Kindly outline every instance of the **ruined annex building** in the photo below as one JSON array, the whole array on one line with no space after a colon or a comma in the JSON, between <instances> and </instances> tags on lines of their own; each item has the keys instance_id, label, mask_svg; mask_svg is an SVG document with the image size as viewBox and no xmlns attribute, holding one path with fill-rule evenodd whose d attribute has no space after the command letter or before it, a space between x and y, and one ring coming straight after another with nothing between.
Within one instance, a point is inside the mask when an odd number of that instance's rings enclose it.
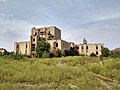
<instances>
[{"instance_id":1,"label":"ruined annex building","mask_svg":"<svg viewBox=\"0 0 120 90\"><path fill-rule=\"evenodd\" d=\"M50 27L34 28L32 28L31 32L30 41L24 42L15 42L14 45L14 53L21 53L21 54L30 56L34 57L35 55L35 49L37 45L38 42L42 40L41 39L45 40L50 43L50 47L51 45L50 50L52 52L54 50L60 49L62 52L63 54L65 50L70 50L70 47L77 47L77 49L79 52L79 54L90 55L91 53L95 53L98 56L102 55L101 54L101 50L103 46L103 44L88 44L86 40L84 38L83 43L84 44L76 44L72 42L68 42L61 39L61 30L54 26L52 26Z\"/></svg>"}]
</instances>

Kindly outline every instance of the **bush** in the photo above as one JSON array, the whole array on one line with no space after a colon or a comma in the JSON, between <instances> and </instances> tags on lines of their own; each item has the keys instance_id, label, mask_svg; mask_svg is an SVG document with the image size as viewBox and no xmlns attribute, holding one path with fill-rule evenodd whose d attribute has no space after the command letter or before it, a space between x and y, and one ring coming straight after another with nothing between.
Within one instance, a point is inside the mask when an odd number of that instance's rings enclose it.
<instances>
[{"instance_id":1,"label":"bush","mask_svg":"<svg viewBox=\"0 0 120 90\"><path fill-rule=\"evenodd\" d=\"M52 51L54 57L62 57L62 51L59 49L57 50Z\"/></svg>"},{"instance_id":2,"label":"bush","mask_svg":"<svg viewBox=\"0 0 120 90\"><path fill-rule=\"evenodd\" d=\"M37 58L24 61L25 60L17 61L5 60L1 58L0 63L0 90L10 90L8 89L15 90L90 90L88 89L95 90L105 90L107 89L107 85L102 85L104 84L100 82L101 80L106 83L111 87L112 87L112 90L119 90L119 88L116 89L117 86L119 86L120 80L120 60L105 60L104 62L104 66L102 67L100 66L98 57L80 57L74 56L76 57L66 57L58 58L46 59L48 58L43 59L39 59ZM91 72L98 73L99 73L105 77L111 77L113 78L113 82L105 81L104 78L95 77L93 73ZM58 66L56 65L60 62L64 62L65 64L65 66ZM115 81L115 84L114 81L114 80L118 80L118 82Z\"/></svg>"},{"instance_id":3,"label":"bush","mask_svg":"<svg viewBox=\"0 0 120 90\"><path fill-rule=\"evenodd\" d=\"M111 57L116 58L120 58L120 52L113 52L111 51L109 55Z\"/></svg>"},{"instance_id":4,"label":"bush","mask_svg":"<svg viewBox=\"0 0 120 90\"><path fill-rule=\"evenodd\" d=\"M42 58L50 58L50 53L47 53L45 50L42 55Z\"/></svg>"},{"instance_id":5,"label":"bush","mask_svg":"<svg viewBox=\"0 0 120 90\"><path fill-rule=\"evenodd\" d=\"M74 48L70 48L70 50L65 50L64 52L64 56L79 56L79 54L78 50L77 50Z\"/></svg>"},{"instance_id":6,"label":"bush","mask_svg":"<svg viewBox=\"0 0 120 90\"><path fill-rule=\"evenodd\" d=\"M21 54L16 53L18 54L16 54L13 52L12 51L9 55L5 55L4 58L12 59L17 60L25 59L23 58L25 57Z\"/></svg>"},{"instance_id":7,"label":"bush","mask_svg":"<svg viewBox=\"0 0 120 90\"><path fill-rule=\"evenodd\" d=\"M102 69L103 68L99 65L101 64L92 63L94 64L90 64L88 67L88 71L89 70L96 74L99 74Z\"/></svg>"},{"instance_id":8,"label":"bush","mask_svg":"<svg viewBox=\"0 0 120 90\"><path fill-rule=\"evenodd\" d=\"M54 54L50 52L50 58L53 58L54 56Z\"/></svg>"}]
</instances>

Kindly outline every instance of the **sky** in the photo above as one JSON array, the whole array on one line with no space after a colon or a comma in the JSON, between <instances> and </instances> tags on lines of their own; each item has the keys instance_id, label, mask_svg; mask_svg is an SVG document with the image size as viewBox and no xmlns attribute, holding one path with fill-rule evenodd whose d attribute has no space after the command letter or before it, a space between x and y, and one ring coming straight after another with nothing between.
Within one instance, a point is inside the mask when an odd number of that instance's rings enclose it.
<instances>
[{"instance_id":1,"label":"sky","mask_svg":"<svg viewBox=\"0 0 120 90\"><path fill-rule=\"evenodd\" d=\"M83 37L87 39L88 43L104 43L106 48L107 47L112 50L112 49L120 47L120 0L0 0L0 48L5 48L9 51L13 51L14 49L14 42L24 41L28 41L30 40L31 28L34 27L55 26L61 29L62 35L62 39L67 41L70 42L74 42L78 44L83 42Z\"/></svg>"}]
</instances>

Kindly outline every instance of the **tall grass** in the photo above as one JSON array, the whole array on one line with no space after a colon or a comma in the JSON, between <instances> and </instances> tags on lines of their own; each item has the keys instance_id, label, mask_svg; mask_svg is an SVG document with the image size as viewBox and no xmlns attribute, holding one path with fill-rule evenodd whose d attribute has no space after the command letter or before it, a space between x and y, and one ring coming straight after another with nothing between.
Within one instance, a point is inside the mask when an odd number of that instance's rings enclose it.
<instances>
[{"instance_id":1,"label":"tall grass","mask_svg":"<svg viewBox=\"0 0 120 90\"><path fill-rule=\"evenodd\" d=\"M9 60L1 58L0 59L0 90L9 90L9 88L13 89L14 90L42 90L67 90L105 90L106 88L93 74L93 73L109 77L116 80L120 83L119 79L120 69L119 65L120 61L110 61L108 60L104 61L104 67L101 67L99 63L99 58L95 57L80 57L77 56L73 57L69 57L55 58L37 59L39 58L20 60L19 61L13 60ZM60 66L56 65L60 62L64 62L64 66ZM110 72L113 71L113 73ZM112 78L111 76L112 74Z\"/></svg>"}]
</instances>

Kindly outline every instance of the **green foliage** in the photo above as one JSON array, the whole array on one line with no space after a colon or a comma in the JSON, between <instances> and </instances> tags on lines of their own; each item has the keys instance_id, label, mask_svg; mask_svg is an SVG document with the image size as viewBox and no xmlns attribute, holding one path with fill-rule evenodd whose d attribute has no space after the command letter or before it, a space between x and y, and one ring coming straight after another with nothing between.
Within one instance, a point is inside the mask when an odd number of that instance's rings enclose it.
<instances>
[{"instance_id":1,"label":"green foliage","mask_svg":"<svg viewBox=\"0 0 120 90\"><path fill-rule=\"evenodd\" d=\"M16 60L21 60L25 58L26 57L21 54L17 53L15 54L14 52L10 52L12 53L9 53L9 55L5 55L4 58Z\"/></svg>"},{"instance_id":2,"label":"green foliage","mask_svg":"<svg viewBox=\"0 0 120 90\"><path fill-rule=\"evenodd\" d=\"M50 58L50 53L47 53L45 50L42 54L42 58Z\"/></svg>"},{"instance_id":3,"label":"green foliage","mask_svg":"<svg viewBox=\"0 0 120 90\"><path fill-rule=\"evenodd\" d=\"M110 61L104 61L104 66L100 73L102 75L106 77L108 77L112 79L117 80L120 84L120 60L112 60Z\"/></svg>"},{"instance_id":4,"label":"green foliage","mask_svg":"<svg viewBox=\"0 0 120 90\"><path fill-rule=\"evenodd\" d=\"M53 57L62 57L62 52L59 48L58 50L54 50L52 51Z\"/></svg>"},{"instance_id":5,"label":"green foliage","mask_svg":"<svg viewBox=\"0 0 120 90\"><path fill-rule=\"evenodd\" d=\"M101 78L95 77L94 74L95 74L106 77L107 78L111 78L113 81L116 80L116 83L120 83L120 59L116 60L103 60L104 62L103 67L100 66L99 59L98 57L91 57L83 56L85 57L77 56L75 56L73 57L52 58L32 58L28 60L24 60L16 61L18 60L12 61L14 60L8 60L1 57L0 58L0 90L10 90L8 89L17 90L106 90L108 89L106 85L104 83L106 83L107 82L102 80L103 84L102 82L101 84ZM117 85L115 87L114 84L112 90L120 90L119 85L115 84ZM60 62L64 62L65 64L65 66L60 66L56 65ZM107 81L108 86L113 84L108 84L112 82Z\"/></svg>"},{"instance_id":6,"label":"green foliage","mask_svg":"<svg viewBox=\"0 0 120 90\"><path fill-rule=\"evenodd\" d=\"M36 53L38 57L42 57L42 55L44 52L49 53L50 44L47 42L43 40L41 41L39 41L36 47Z\"/></svg>"},{"instance_id":7,"label":"green foliage","mask_svg":"<svg viewBox=\"0 0 120 90\"><path fill-rule=\"evenodd\" d=\"M102 56L105 57L109 57L107 56L115 58L120 58L120 52L115 52L111 51L107 48L103 48L102 51Z\"/></svg>"},{"instance_id":8,"label":"green foliage","mask_svg":"<svg viewBox=\"0 0 120 90\"><path fill-rule=\"evenodd\" d=\"M104 57L108 57L110 52L110 50L109 49L105 47L106 48L102 48L102 56Z\"/></svg>"},{"instance_id":9,"label":"green foliage","mask_svg":"<svg viewBox=\"0 0 120 90\"><path fill-rule=\"evenodd\" d=\"M116 58L120 58L120 52L115 52L111 51L109 55L111 57Z\"/></svg>"},{"instance_id":10,"label":"green foliage","mask_svg":"<svg viewBox=\"0 0 120 90\"><path fill-rule=\"evenodd\" d=\"M88 68L89 70L96 74L99 74L102 68L100 65L100 64L93 63L89 65Z\"/></svg>"},{"instance_id":11,"label":"green foliage","mask_svg":"<svg viewBox=\"0 0 120 90\"><path fill-rule=\"evenodd\" d=\"M65 50L64 55L65 56L79 56L79 52L78 51L76 48L70 48L70 50Z\"/></svg>"}]
</instances>

